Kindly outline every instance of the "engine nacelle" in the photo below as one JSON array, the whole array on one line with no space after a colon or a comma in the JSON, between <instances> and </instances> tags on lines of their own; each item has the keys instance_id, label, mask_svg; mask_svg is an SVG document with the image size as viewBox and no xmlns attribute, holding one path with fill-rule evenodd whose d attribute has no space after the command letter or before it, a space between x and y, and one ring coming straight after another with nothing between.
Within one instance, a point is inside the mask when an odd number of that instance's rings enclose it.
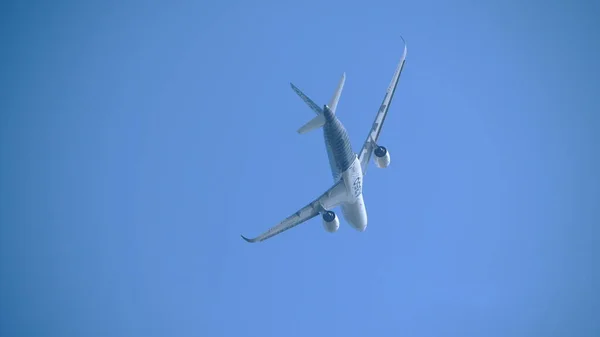
<instances>
[{"instance_id":1,"label":"engine nacelle","mask_svg":"<svg viewBox=\"0 0 600 337\"><path fill-rule=\"evenodd\" d=\"M326 211L323 215L323 226L326 231L330 233L332 233L336 232L339 228L340 224L339 219L335 213L331 211Z\"/></svg>"},{"instance_id":2,"label":"engine nacelle","mask_svg":"<svg viewBox=\"0 0 600 337\"><path fill-rule=\"evenodd\" d=\"M384 147L382 146L378 146L374 151L374 155L375 155L374 159L375 163L378 168L386 168L389 166L391 159L389 151Z\"/></svg>"}]
</instances>

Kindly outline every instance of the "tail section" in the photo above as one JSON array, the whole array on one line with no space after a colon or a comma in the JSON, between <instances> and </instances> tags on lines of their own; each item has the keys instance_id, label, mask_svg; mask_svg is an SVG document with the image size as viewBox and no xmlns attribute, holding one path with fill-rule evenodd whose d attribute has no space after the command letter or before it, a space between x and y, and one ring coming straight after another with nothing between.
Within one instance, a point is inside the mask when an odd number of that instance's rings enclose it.
<instances>
[{"instance_id":1,"label":"tail section","mask_svg":"<svg viewBox=\"0 0 600 337\"><path fill-rule=\"evenodd\" d=\"M294 84L290 83L292 88L295 92L295 93L318 115L301 127L297 132L303 134L318 128L322 127L326 122L325 117L323 114L323 109L320 107L300 90ZM345 83L346 76L344 72L331 99L327 107L334 115Z\"/></svg>"},{"instance_id":2,"label":"tail section","mask_svg":"<svg viewBox=\"0 0 600 337\"><path fill-rule=\"evenodd\" d=\"M344 86L346 77L345 73L343 73L336 90L330 101L328 106L331 111L335 114L336 108Z\"/></svg>"},{"instance_id":3,"label":"tail section","mask_svg":"<svg viewBox=\"0 0 600 337\"><path fill-rule=\"evenodd\" d=\"M319 114L304 125L299 129L296 131L300 134L303 134L318 128L322 127L325 123L325 118L324 114Z\"/></svg>"}]
</instances>

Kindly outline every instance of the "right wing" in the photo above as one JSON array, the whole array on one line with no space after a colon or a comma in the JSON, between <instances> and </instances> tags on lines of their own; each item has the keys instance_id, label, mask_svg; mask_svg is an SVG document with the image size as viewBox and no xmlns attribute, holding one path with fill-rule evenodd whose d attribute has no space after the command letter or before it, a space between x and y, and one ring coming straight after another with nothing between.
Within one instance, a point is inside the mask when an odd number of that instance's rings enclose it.
<instances>
[{"instance_id":1,"label":"right wing","mask_svg":"<svg viewBox=\"0 0 600 337\"><path fill-rule=\"evenodd\" d=\"M347 194L344 181L340 179L329 189L315 200L264 233L254 238L250 239L242 235L243 239L251 243L263 241L282 232L292 228L313 218L320 213L333 208L339 205L346 200Z\"/></svg>"},{"instance_id":2,"label":"right wing","mask_svg":"<svg viewBox=\"0 0 600 337\"><path fill-rule=\"evenodd\" d=\"M374 122L367 138L359 154L363 175L365 175L373 151L377 145L377 142L384 122L396 89L404 64L407 51L406 42L402 56L394 74L383 101L377 114Z\"/></svg>"}]
</instances>

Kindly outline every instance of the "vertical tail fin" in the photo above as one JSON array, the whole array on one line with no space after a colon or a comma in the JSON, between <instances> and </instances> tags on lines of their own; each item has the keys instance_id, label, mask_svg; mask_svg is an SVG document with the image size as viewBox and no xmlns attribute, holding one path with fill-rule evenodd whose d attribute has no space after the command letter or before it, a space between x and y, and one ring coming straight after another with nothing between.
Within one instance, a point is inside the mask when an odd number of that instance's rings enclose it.
<instances>
[{"instance_id":1,"label":"vertical tail fin","mask_svg":"<svg viewBox=\"0 0 600 337\"><path fill-rule=\"evenodd\" d=\"M301 127L297 132L303 134L318 128L322 127L325 123L325 119L323 113L323 109L320 107L292 83L290 84L295 93L318 115ZM346 77L345 73L343 73L335 92L330 101L328 107L331 112L335 114L336 109L344 86Z\"/></svg>"},{"instance_id":2,"label":"vertical tail fin","mask_svg":"<svg viewBox=\"0 0 600 337\"><path fill-rule=\"evenodd\" d=\"M334 115L337 107L337 105L344 87L346 77L345 73L343 73L336 90L330 101L328 106Z\"/></svg>"}]
</instances>

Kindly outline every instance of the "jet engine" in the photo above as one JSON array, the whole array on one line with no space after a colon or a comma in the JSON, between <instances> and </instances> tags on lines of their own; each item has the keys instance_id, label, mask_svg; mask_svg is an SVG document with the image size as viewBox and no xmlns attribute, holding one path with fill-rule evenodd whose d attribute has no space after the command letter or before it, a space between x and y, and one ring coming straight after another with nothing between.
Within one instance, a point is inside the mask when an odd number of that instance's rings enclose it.
<instances>
[{"instance_id":1,"label":"jet engine","mask_svg":"<svg viewBox=\"0 0 600 337\"><path fill-rule=\"evenodd\" d=\"M378 146L374 151L375 156L374 159L375 163L378 168L386 168L389 166L391 159L389 152L386 148L382 146Z\"/></svg>"},{"instance_id":2,"label":"jet engine","mask_svg":"<svg viewBox=\"0 0 600 337\"><path fill-rule=\"evenodd\" d=\"M340 223L338 218L334 212L330 211L326 211L323 215L323 226L327 232L332 233L336 232L339 228Z\"/></svg>"}]
</instances>

